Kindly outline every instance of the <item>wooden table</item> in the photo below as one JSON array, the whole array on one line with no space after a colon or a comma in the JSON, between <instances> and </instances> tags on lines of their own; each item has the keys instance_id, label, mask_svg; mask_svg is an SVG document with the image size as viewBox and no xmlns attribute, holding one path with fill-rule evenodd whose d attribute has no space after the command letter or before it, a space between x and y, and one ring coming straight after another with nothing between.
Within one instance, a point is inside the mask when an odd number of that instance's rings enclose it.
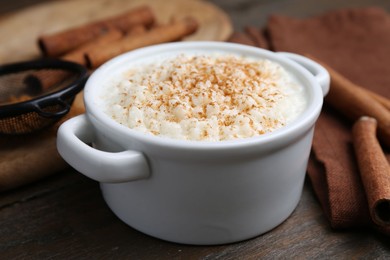
<instances>
[{"instance_id":1,"label":"wooden table","mask_svg":"<svg viewBox=\"0 0 390 260\"><path fill-rule=\"evenodd\" d=\"M330 228L311 189L310 183L306 182L301 200L297 208L287 220L275 229L259 237L243 242L218 246L190 246L171 243L153 238L136 231L121 222L108 208L103 200L97 183L70 168L62 172L40 181L12 191L0 194L0 259L7 259L124 259L240 259L279 258L348 258L390 259L390 244L388 238L371 230L355 230L335 231ZM320 13L328 9L353 5L342 1L318 1L302 0L266 1L212 0L231 16L236 30L247 24L260 26L264 24L268 13L277 12L301 17ZM42 1L19 1L3 0L0 4L0 14ZM353 6L360 6L376 4L390 11L390 0L355 0Z\"/></svg>"}]
</instances>

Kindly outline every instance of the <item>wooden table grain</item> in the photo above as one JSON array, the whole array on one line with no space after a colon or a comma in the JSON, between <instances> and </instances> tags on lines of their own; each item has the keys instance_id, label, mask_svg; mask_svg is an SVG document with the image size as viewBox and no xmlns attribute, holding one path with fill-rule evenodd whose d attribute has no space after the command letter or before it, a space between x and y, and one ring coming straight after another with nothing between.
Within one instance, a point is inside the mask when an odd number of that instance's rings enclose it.
<instances>
[{"instance_id":1,"label":"wooden table grain","mask_svg":"<svg viewBox=\"0 0 390 260\"><path fill-rule=\"evenodd\" d=\"M369 229L335 231L331 229L314 195L309 182L305 183L302 198L297 208L285 222L268 233L246 241L220 246L189 246L162 241L143 234L129 227L118 219L109 209L103 199L99 189L99 184L68 168L62 172L38 182L4 193L0 193L0 259L334 259L390 259L390 239ZM280 13L303 17L320 13L337 7L377 5L390 11L390 0L325 1L295 0L262 1L244 0L211 0L230 15L236 29L240 29L247 24L263 26L269 13ZM43 1L19 1L1 0L0 5L0 14L5 14Z\"/></svg>"}]
</instances>

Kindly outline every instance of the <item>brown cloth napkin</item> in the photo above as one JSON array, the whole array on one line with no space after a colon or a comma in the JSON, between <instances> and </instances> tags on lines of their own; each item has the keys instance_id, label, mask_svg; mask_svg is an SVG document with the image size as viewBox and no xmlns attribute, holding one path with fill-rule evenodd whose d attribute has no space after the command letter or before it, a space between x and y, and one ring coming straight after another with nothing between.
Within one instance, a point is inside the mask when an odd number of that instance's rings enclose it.
<instances>
[{"instance_id":1,"label":"brown cloth napkin","mask_svg":"<svg viewBox=\"0 0 390 260\"><path fill-rule=\"evenodd\" d=\"M384 96L390 97L390 41L390 15L380 8L366 8L362 9L347 9L330 12L320 16L301 20L282 16L271 16L267 27L271 44L276 51L288 51L303 54L309 53L328 64L353 82ZM308 174L313 184L314 189L333 228L355 227L371 223L368 211L367 202L353 151L351 133L351 123L326 106L316 126L316 130L313 142L313 151L308 170ZM390 230L381 228L386 233ZM387 151L387 158L390 159L390 155Z\"/></svg>"},{"instance_id":2,"label":"brown cloth napkin","mask_svg":"<svg viewBox=\"0 0 390 260\"><path fill-rule=\"evenodd\" d=\"M304 55L309 54L324 62L356 84L371 90L383 96L390 97L390 15L384 10L374 7L366 8L333 10L319 16L301 19L277 15L271 15L265 30L259 29L255 31L251 30L252 34L248 32L248 26L243 33L235 33L230 41L265 47L256 43L259 37L267 41L271 50L292 52ZM308 174L315 192L333 228L350 228L374 225L369 214L367 201L353 149L351 129L353 124L326 104L325 98L325 105L316 126L311 157L308 168ZM382 232L390 234L390 228L384 227L377 227ZM390 153L386 150L386 157L390 162Z\"/></svg>"}]
</instances>

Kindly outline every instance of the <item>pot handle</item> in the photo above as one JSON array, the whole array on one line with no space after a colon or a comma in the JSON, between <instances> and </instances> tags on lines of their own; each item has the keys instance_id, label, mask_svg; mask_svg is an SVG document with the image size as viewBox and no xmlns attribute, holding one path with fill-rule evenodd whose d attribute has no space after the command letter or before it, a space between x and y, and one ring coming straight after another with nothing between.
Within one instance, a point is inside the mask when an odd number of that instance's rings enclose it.
<instances>
[{"instance_id":1,"label":"pot handle","mask_svg":"<svg viewBox=\"0 0 390 260\"><path fill-rule=\"evenodd\" d=\"M325 97L329 91L330 83L330 76L327 70L322 66L316 62L312 60L301 55L296 54L287 52L276 52L279 54L297 63L303 67L311 73L315 78L321 87L324 98Z\"/></svg>"},{"instance_id":2,"label":"pot handle","mask_svg":"<svg viewBox=\"0 0 390 260\"><path fill-rule=\"evenodd\" d=\"M78 171L90 178L99 182L114 183L127 182L147 178L150 174L149 166L145 157L141 152L133 151L129 150L120 152L107 152L96 149L87 144L93 142L94 131L85 114L70 119L65 122L59 127L57 137L57 149L65 161Z\"/></svg>"}]
</instances>

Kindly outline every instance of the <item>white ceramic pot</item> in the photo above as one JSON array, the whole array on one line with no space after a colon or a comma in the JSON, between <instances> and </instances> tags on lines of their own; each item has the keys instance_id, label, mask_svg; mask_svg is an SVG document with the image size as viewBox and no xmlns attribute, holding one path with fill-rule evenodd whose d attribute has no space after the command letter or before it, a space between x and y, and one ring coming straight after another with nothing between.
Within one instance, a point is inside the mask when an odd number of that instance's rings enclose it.
<instances>
[{"instance_id":1,"label":"white ceramic pot","mask_svg":"<svg viewBox=\"0 0 390 260\"><path fill-rule=\"evenodd\" d=\"M118 56L97 69L87 81L84 92L86 114L68 120L59 128L57 146L62 157L77 170L100 183L104 198L110 208L119 218L132 227L142 232L161 239L180 243L204 245L230 243L254 237L270 230L284 221L294 210L300 199L312 140L314 125L322 107L323 99L329 88L329 76L326 70L311 60L298 55L287 53L277 53L252 47L222 42L179 42L147 47ZM307 91L308 101L307 107L297 120L274 132L257 137L239 140L218 142L202 142L175 140L142 134L119 124L102 112L99 96L103 86L102 82L109 75L129 68L133 62L163 54L169 55L184 52L209 53L214 51L241 54L261 58L266 58L279 63L294 75ZM93 143L92 147L85 143Z\"/></svg>"}]
</instances>

